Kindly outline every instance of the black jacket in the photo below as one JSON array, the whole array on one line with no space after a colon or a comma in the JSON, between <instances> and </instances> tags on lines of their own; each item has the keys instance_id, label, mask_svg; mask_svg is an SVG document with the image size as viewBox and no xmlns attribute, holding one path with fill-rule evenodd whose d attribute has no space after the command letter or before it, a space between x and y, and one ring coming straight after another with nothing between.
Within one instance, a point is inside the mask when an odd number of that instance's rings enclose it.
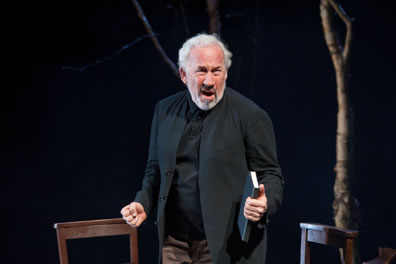
<instances>
[{"instance_id":1,"label":"black jacket","mask_svg":"<svg viewBox=\"0 0 396 264\"><path fill-rule=\"evenodd\" d=\"M205 231L211 255L215 263L223 264L228 263L265 263L266 249L266 226L268 215L274 214L281 202L283 186L283 178L277 161L275 140L271 121L267 113L251 101L230 88L226 88L222 99L211 111L205 119L201 136L200 150L199 177L200 195ZM157 104L152 123L149 152L149 157L141 191L137 193L135 201L141 203L148 215L157 205L157 223L160 249L161 250L164 236L165 217L178 217L165 215L165 208L176 163L176 151L186 123L185 116L189 95L187 90L164 99ZM250 239L248 243L241 241L237 226L237 217L244 185L248 170L257 171L259 182L264 184L268 202L268 211L261 221L253 227Z\"/></svg>"}]
</instances>

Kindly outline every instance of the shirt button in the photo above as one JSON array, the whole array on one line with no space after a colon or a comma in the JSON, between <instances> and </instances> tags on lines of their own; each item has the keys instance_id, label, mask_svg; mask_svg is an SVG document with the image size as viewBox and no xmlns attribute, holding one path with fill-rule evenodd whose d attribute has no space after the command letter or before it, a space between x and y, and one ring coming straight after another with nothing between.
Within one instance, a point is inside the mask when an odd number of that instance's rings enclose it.
<instances>
[{"instance_id":1,"label":"shirt button","mask_svg":"<svg viewBox=\"0 0 396 264\"><path fill-rule=\"evenodd\" d=\"M168 176L172 174L172 172L173 171L169 170L166 172L166 176L167 174Z\"/></svg>"}]
</instances>

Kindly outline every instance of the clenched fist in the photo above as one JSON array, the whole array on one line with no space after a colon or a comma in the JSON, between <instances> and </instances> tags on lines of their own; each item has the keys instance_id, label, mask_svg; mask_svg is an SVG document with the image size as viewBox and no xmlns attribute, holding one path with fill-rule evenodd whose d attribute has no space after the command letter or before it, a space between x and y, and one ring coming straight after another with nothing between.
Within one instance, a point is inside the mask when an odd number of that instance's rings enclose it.
<instances>
[{"instance_id":1,"label":"clenched fist","mask_svg":"<svg viewBox=\"0 0 396 264\"><path fill-rule=\"evenodd\" d=\"M120 212L126 222L133 227L138 227L146 220L147 216L142 205L140 203L136 202L132 202L132 203L122 208Z\"/></svg>"}]
</instances>

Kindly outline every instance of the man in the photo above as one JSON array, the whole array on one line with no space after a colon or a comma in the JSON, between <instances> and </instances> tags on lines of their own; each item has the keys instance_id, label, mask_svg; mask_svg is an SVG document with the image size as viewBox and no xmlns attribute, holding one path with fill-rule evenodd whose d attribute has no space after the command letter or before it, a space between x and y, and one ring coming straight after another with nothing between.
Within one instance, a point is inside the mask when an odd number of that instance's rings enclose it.
<instances>
[{"instance_id":1,"label":"man","mask_svg":"<svg viewBox=\"0 0 396 264\"><path fill-rule=\"evenodd\" d=\"M157 207L157 222L160 250L160 261L165 264L170 263L265 263L266 249L266 228L269 215L275 213L281 202L283 186L283 180L276 156L276 147L271 120L266 113L251 101L225 85L232 55L224 45L215 35L199 34L185 42L179 52L179 69L181 80L186 84L188 91L183 91L160 101L157 105L152 123L148 161L142 189L137 193L135 201L121 209L121 213L128 224L137 227L142 224L154 207ZM254 222L248 242L242 242L237 226L237 219L243 190L248 170L256 171L260 185L260 193L257 199L248 198L244 206L244 216Z\"/></svg>"}]
</instances>

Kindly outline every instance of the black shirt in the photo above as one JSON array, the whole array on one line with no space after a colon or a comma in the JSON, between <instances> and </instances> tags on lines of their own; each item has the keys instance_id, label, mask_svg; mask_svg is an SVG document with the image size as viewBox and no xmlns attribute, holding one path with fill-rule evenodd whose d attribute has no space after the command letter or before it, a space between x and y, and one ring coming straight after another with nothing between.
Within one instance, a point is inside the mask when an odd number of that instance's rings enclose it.
<instances>
[{"instance_id":1,"label":"black shirt","mask_svg":"<svg viewBox=\"0 0 396 264\"><path fill-rule=\"evenodd\" d=\"M166 233L177 239L185 241L200 240L204 240L205 237L202 214L199 191L199 151L203 121L209 111L204 111L199 109L192 100L189 94L187 113L185 113L186 123L183 134L180 140L177 151L175 173L168 199L166 210Z\"/></svg>"}]
</instances>

